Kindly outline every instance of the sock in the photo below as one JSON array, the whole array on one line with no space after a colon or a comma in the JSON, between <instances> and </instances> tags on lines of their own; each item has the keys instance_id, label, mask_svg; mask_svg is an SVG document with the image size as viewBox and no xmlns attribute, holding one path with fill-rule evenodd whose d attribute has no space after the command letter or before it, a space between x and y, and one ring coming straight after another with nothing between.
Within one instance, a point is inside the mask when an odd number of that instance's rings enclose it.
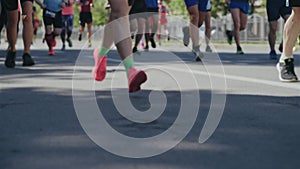
<instances>
[{"instance_id":1,"label":"sock","mask_svg":"<svg viewBox=\"0 0 300 169\"><path fill-rule=\"evenodd\" d=\"M282 54L279 60L279 62L284 63L285 58L286 59L293 58L293 56L286 56L283 54Z\"/></svg>"},{"instance_id":2,"label":"sock","mask_svg":"<svg viewBox=\"0 0 300 169\"><path fill-rule=\"evenodd\" d=\"M54 34L46 34L45 37L46 42L50 50L51 49L52 49L53 35Z\"/></svg>"},{"instance_id":3,"label":"sock","mask_svg":"<svg viewBox=\"0 0 300 169\"><path fill-rule=\"evenodd\" d=\"M110 49L105 47L101 47L101 48L98 53L98 56L107 56L108 53Z\"/></svg>"},{"instance_id":4,"label":"sock","mask_svg":"<svg viewBox=\"0 0 300 169\"><path fill-rule=\"evenodd\" d=\"M126 57L123 61L124 66L127 74L128 74L130 67L131 69L134 65L133 56L130 56Z\"/></svg>"}]
</instances>

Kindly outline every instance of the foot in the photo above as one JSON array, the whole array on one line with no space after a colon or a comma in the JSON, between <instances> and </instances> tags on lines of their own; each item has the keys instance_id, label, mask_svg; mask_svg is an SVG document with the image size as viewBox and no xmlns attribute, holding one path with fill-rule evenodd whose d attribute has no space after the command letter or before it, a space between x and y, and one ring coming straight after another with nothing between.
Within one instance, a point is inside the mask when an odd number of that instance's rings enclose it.
<instances>
[{"instance_id":1,"label":"foot","mask_svg":"<svg viewBox=\"0 0 300 169\"><path fill-rule=\"evenodd\" d=\"M282 54L283 51L283 43L281 42L278 49Z\"/></svg>"},{"instance_id":2,"label":"foot","mask_svg":"<svg viewBox=\"0 0 300 169\"><path fill-rule=\"evenodd\" d=\"M133 53L134 53L138 52L137 47L133 47L132 52Z\"/></svg>"},{"instance_id":3,"label":"foot","mask_svg":"<svg viewBox=\"0 0 300 169\"><path fill-rule=\"evenodd\" d=\"M23 59L23 66L31 66L35 64L30 54L26 53L24 53L22 57Z\"/></svg>"},{"instance_id":4,"label":"foot","mask_svg":"<svg viewBox=\"0 0 300 169\"><path fill-rule=\"evenodd\" d=\"M272 61L273 60L277 60L277 55L275 50L272 50L271 52L270 50L269 57Z\"/></svg>"},{"instance_id":5,"label":"foot","mask_svg":"<svg viewBox=\"0 0 300 169\"><path fill-rule=\"evenodd\" d=\"M82 39L82 34L79 34L78 40L81 41Z\"/></svg>"},{"instance_id":6,"label":"foot","mask_svg":"<svg viewBox=\"0 0 300 169\"><path fill-rule=\"evenodd\" d=\"M195 47L192 52L193 52L193 53L195 57L195 61L197 62L201 62L204 57L204 54L200 51L200 47Z\"/></svg>"},{"instance_id":7,"label":"foot","mask_svg":"<svg viewBox=\"0 0 300 169\"><path fill-rule=\"evenodd\" d=\"M140 89L141 84L142 84L147 80L147 76L145 72L141 70L138 70L134 68L131 68L128 73L128 80L129 88L129 92L135 92L140 90L141 88Z\"/></svg>"},{"instance_id":8,"label":"foot","mask_svg":"<svg viewBox=\"0 0 300 169\"><path fill-rule=\"evenodd\" d=\"M184 46L188 46L190 41L188 40L190 39L189 28L187 25L185 28L184 26L182 30L183 32L183 42Z\"/></svg>"},{"instance_id":9,"label":"foot","mask_svg":"<svg viewBox=\"0 0 300 169\"><path fill-rule=\"evenodd\" d=\"M279 79L284 82L297 82L298 80L298 79L295 73L294 68L294 59L292 58L287 58L289 59L285 59L284 62L281 62L277 63L277 69L279 73Z\"/></svg>"},{"instance_id":10,"label":"foot","mask_svg":"<svg viewBox=\"0 0 300 169\"><path fill-rule=\"evenodd\" d=\"M90 42L89 41L88 48L91 48L92 47L92 43Z\"/></svg>"},{"instance_id":11,"label":"foot","mask_svg":"<svg viewBox=\"0 0 300 169\"><path fill-rule=\"evenodd\" d=\"M226 30L226 32L227 40L228 44L232 45L233 38L232 33L232 31Z\"/></svg>"},{"instance_id":12,"label":"foot","mask_svg":"<svg viewBox=\"0 0 300 169\"><path fill-rule=\"evenodd\" d=\"M236 54L241 55L245 54L244 53L241 47L239 46L238 45Z\"/></svg>"},{"instance_id":13,"label":"foot","mask_svg":"<svg viewBox=\"0 0 300 169\"><path fill-rule=\"evenodd\" d=\"M67 39L68 45L70 47L74 46L73 45L71 39Z\"/></svg>"},{"instance_id":14,"label":"foot","mask_svg":"<svg viewBox=\"0 0 300 169\"><path fill-rule=\"evenodd\" d=\"M7 53L5 62L5 66L8 68L14 68L15 66L15 64L16 52L13 52L9 50Z\"/></svg>"},{"instance_id":15,"label":"foot","mask_svg":"<svg viewBox=\"0 0 300 169\"><path fill-rule=\"evenodd\" d=\"M149 39L151 43L152 48L156 48L156 44L154 39L155 38L151 37Z\"/></svg>"},{"instance_id":16,"label":"foot","mask_svg":"<svg viewBox=\"0 0 300 169\"><path fill-rule=\"evenodd\" d=\"M61 50L64 51L65 51L65 44L63 44Z\"/></svg>"},{"instance_id":17,"label":"foot","mask_svg":"<svg viewBox=\"0 0 300 169\"><path fill-rule=\"evenodd\" d=\"M208 52L212 52L212 48L211 50L210 46L207 45L205 51Z\"/></svg>"},{"instance_id":18,"label":"foot","mask_svg":"<svg viewBox=\"0 0 300 169\"><path fill-rule=\"evenodd\" d=\"M52 56L56 54L55 53L52 47L50 50L49 48L48 55Z\"/></svg>"},{"instance_id":19,"label":"foot","mask_svg":"<svg viewBox=\"0 0 300 169\"><path fill-rule=\"evenodd\" d=\"M95 80L98 81L103 81L105 79L106 75L106 65L107 57L105 56L98 56L99 50L97 47L94 51L93 56L94 54L95 65L93 69L93 75Z\"/></svg>"}]
</instances>

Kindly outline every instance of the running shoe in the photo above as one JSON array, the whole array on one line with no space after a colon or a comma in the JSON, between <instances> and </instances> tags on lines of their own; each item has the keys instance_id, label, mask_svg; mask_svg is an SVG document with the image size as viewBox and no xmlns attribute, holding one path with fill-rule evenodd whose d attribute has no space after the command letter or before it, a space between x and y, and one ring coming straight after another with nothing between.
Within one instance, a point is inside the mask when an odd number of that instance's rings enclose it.
<instances>
[{"instance_id":1,"label":"running shoe","mask_svg":"<svg viewBox=\"0 0 300 169\"><path fill-rule=\"evenodd\" d=\"M273 51L270 51L269 56L269 58L273 60L277 60L277 54L275 50L271 50Z\"/></svg>"},{"instance_id":2,"label":"running shoe","mask_svg":"<svg viewBox=\"0 0 300 169\"><path fill-rule=\"evenodd\" d=\"M184 46L188 46L190 41L189 42L190 39L189 28L190 27L186 26L182 28L183 34L183 42Z\"/></svg>"},{"instance_id":3,"label":"running shoe","mask_svg":"<svg viewBox=\"0 0 300 169\"><path fill-rule=\"evenodd\" d=\"M73 44L71 40L72 39L67 38L69 39L66 39L68 43L68 46L71 47L73 46Z\"/></svg>"},{"instance_id":4,"label":"running shoe","mask_svg":"<svg viewBox=\"0 0 300 169\"><path fill-rule=\"evenodd\" d=\"M31 66L35 64L30 54L26 53L24 53L22 57L23 59L23 66Z\"/></svg>"},{"instance_id":5,"label":"running shoe","mask_svg":"<svg viewBox=\"0 0 300 169\"><path fill-rule=\"evenodd\" d=\"M134 68L130 68L132 69L129 69L128 76L129 92L135 92L140 90L141 88L140 89L141 84L142 84L147 80L147 76L145 72L141 70L138 70Z\"/></svg>"},{"instance_id":6,"label":"running shoe","mask_svg":"<svg viewBox=\"0 0 300 169\"><path fill-rule=\"evenodd\" d=\"M64 51L65 49L65 44L63 44L61 50Z\"/></svg>"},{"instance_id":7,"label":"running shoe","mask_svg":"<svg viewBox=\"0 0 300 169\"><path fill-rule=\"evenodd\" d=\"M82 34L79 34L78 40L81 41L82 39Z\"/></svg>"},{"instance_id":8,"label":"running shoe","mask_svg":"<svg viewBox=\"0 0 300 169\"><path fill-rule=\"evenodd\" d=\"M201 62L204 57L204 54L200 51L200 47L195 47L192 51L195 57L195 61L197 62Z\"/></svg>"},{"instance_id":9,"label":"running shoe","mask_svg":"<svg viewBox=\"0 0 300 169\"><path fill-rule=\"evenodd\" d=\"M138 52L137 47L133 47L132 52L133 53L134 53Z\"/></svg>"},{"instance_id":10,"label":"running shoe","mask_svg":"<svg viewBox=\"0 0 300 169\"><path fill-rule=\"evenodd\" d=\"M15 64L16 52L13 52L9 50L8 51L6 56L5 65L7 68L14 68L15 66Z\"/></svg>"},{"instance_id":11,"label":"running shoe","mask_svg":"<svg viewBox=\"0 0 300 169\"><path fill-rule=\"evenodd\" d=\"M232 33L232 31L226 30L226 32L227 40L228 44L232 45L233 38Z\"/></svg>"},{"instance_id":12,"label":"running shoe","mask_svg":"<svg viewBox=\"0 0 300 169\"><path fill-rule=\"evenodd\" d=\"M156 48L156 44L154 38L152 37L149 38L152 48Z\"/></svg>"},{"instance_id":13,"label":"running shoe","mask_svg":"<svg viewBox=\"0 0 300 169\"><path fill-rule=\"evenodd\" d=\"M281 42L278 49L282 54L283 51L283 43Z\"/></svg>"},{"instance_id":14,"label":"running shoe","mask_svg":"<svg viewBox=\"0 0 300 169\"><path fill-rule=\"evenodd\" d=\"M56 54L55 53L52 47L50 50L49 48L48 55L52 56Z\"/></svg>"},{"instance_id":15,"label":"running shoe","mask_svg":"<svg viewBox=\"0 0 300 169\"><path fill-rule=\"evenodd\" d=\"M98 56L99 50L97 47L94 51L93 56L94 54L95 65L93 69L93 75L95 80L98 81L103 81L105 79L106 75L106 67L107 57L105 56Z\"/></svg>"},{"instance_id":16,"label":"running shoe","mask_svg":"<svg viewBox=\"0 0 300 169\"><path fill-rule=\"evenodd\" d=\"M239 46L238 45L236 54L239 55L243 55L244 53L241 47Z\"/></svg>"},{"instance_id":17,"label":"running shoe","mask_svg":"<svg viewBox=\"0 0 300 169\"><path fill-rule=\"evenodd\" d=\"M208 52L212 52L212 50L208 44L206 47L206 50L204 51Z\"/></svg>"},{"instance_id":18,"label":"running shoe","mask_svg":"<svg viewBox=\"0 0 300 169\"><path fill-rule=\"evenodd\" d=\"M287 58L289 59L285 59L284 62L281 62L277 63L277 69L279 73L279 79L284 82L297 82L298 80L298 79L295 73L294 68L294 59L292 58Z\"/></svg>"}]
</instances>

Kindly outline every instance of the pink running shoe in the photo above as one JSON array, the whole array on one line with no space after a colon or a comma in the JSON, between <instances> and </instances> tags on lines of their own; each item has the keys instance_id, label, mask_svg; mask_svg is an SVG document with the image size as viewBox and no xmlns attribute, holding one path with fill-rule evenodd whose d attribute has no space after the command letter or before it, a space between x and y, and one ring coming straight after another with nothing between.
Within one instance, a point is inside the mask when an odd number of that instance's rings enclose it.
<instances>
[{"instance_id":1,"label":"pink running shoe","mask_svg":"<svg viewBox=\"0 0 300 169\"><path fill-rule=\"evenodd\" d=\"M50 50L49 48L48 55L52 56L56 54L55 53L52 47Z\"/></svg>"},{"instance_id":2,"label":"pink running shoe","mask_svg":"<svg viewBox=\"0 0 300 169\"><path fill-rule=\"evenodd\" d=\"M141 70L138 70L134 68L131 68L129 71L128 75L129 91L130 92L135 92L140 90L141 88L140 89L141 84L145 82L147 80L147 76L145 72Z\"/></svg>"},{"instance_id":3,"label":"pink running shoe","mask_svg":"<svg viewBox=\"0 0 300 169\"><path fill-rule=\"evenodd\" d=\"M98 54L99 50L100 49L96 48L93 55L94 55L95 65L93 69L93 75L95 80L99 81L103 81L105 79L106 73L106 62L107 58L106 56L102 57L99 57Z\"/></svg>"}]
</instances>

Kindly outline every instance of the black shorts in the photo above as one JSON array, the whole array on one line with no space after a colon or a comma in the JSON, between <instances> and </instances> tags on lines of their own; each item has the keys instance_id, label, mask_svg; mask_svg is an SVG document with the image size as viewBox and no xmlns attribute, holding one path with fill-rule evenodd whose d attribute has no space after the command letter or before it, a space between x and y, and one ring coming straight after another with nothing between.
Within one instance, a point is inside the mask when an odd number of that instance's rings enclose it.
<instances>
[{"instance_id":1,"label":"black shorts","mask_svg":"<svg viewBox=\"0 0 300 169\"><path fill-rule=\"evenodd\" d=\"M132 6L135 0L128 0L128 5L131 6Z\"/></svg>"},{"instance_id":2,"label":"black shorts","mask_svg":"<svg viewBox=\"0 0 300 169\"><path fill-rule=\"evenodd\" d=\"M62 28L62 11L56 12L52 12L46 9L44 9L43 14L43 19L45 27L51 25L55 26L53 27L56 28ZM50 16L49 12L50 13L54 13L55 15Z\"/></svg>"},{"instance_id":3,"label":"black shorts","mask_svg":"<svg viewBox=\"0 0 300 169\"><path fill-rule=\"evenodd\" d=\"M18 8L18 0L2 0L2 2L3 8L4 8L9 11L17 10ZM34 0L21 0L21 3L28 1L34 2L32 1Z\"/></svg>"},{"instance_id":4,"label":"black shorts","mask_svg":"<svg viewBox=\"0 0 300 169\"><path fill-rule=\"evenodd\" d=\"M289 5L292 7L300 7L300 1L298 0L289 0Z\"/></svg>"},{"instance_id":5,"label":"black shorts","mask_svg":"<svg viewBox=\"0 0 300 169\"><path fill-rule=\"evenodd\" d=\"M271 0L267 0L267 9L268 21L277 21L280 17L280 16L284 18L285 16L290 15L292 11L291 7L286 7L286 0L276 0L278 1Z\"/></svg>"},{"instance_id":6,"label":"black shorts","mask_svg":"<svg viewBox=\"0 0 300 169\"><path fill-rule=\"evenodd\" d=\"M159 11L159 9L157 8L147 8L148 13L149 12L153 12L158 13Z\"/></svg>"},{"instance_id":7,"label":"black shorts","mask_svg":"<svg viewBox=\"0 0 300 169\"><path fill-rule=\"evenodd\" d=\"M80 21L80 25L83 26L87 23L87 24L92 23L92 19L93 21L92 17L92 13L90 12L80 12L80 16L79 21Z\"/></svg>"}]
</instances>

